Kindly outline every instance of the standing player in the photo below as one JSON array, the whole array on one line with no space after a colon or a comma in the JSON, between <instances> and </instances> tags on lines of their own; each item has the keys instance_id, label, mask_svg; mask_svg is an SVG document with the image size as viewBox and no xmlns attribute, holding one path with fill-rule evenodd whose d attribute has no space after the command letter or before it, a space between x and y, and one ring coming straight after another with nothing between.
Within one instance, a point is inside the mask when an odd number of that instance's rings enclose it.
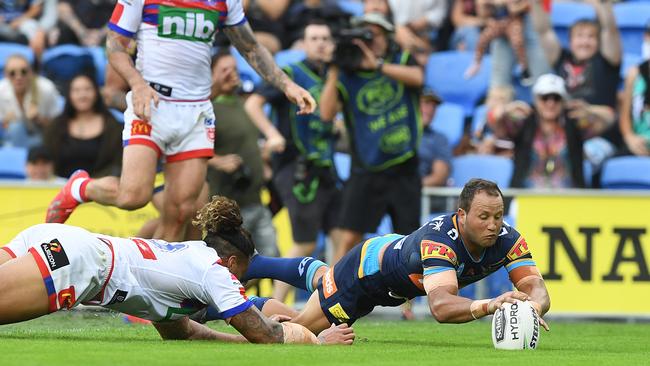
<instances>
[{"instance_id":1,"label":"standing player","mask_svg":"<svg viewBox=\"0 0 650 366\"><path fill-rule=\"evenodd\" d=\"M550 299L543 280L533 260L525 239L512 227L503 222L504 205L501 192L494 182L473 178L465 186L460 195L459 210L455 213L437 217L407 236L393 234L372 238L355 247L332 268L327 268L325 264L308 257L294 259L254 257L244 278L275 278L304 289L315 288L303 311L291 320L316 332L327 328L332 324L351 324L372 311L375 306L397 306L414 297L426 295L432 315L441 323L463 323L492 314L505 302L530 300L539 315L543 316L550 309ZM496 271L505 266L517 291L509 291L493 299L473 300L458 296L459 288L475 282ZM542 320L542 324L548 331L548 326Z\"/></svg>"},{"instance_id":2,"label":"standing player","mask_svg":"<svg viewBox=\"0 0 650 366\"><path fill-rule=\"evenodd\" d=\"M322 334L320 339L303 327L294 323L278 323L263 316L244 294L244 289L235 276L244 273L254 252L254 245L248 232L242 228L242 218L236 202L223 197L216 197L200 210L195 223L205 234L204 241L168 242L160 240L126 239L91 233L81 228L56 224L43 224L34 226L22 232L6 246L0 249L0 324L14 323L31 319L63 309L69 309L81 303L101 306L151 321L163 339L205 339L235 342L249 341L256 343L351 343L354 337L351 327L335 327ZM188 316L207 305L219 309L224 319L245 337L217 332L190 320Z\"/></svg>"},{"instance_id":3,"label":"standing player","mask_svg":"<svg viewBox=\"0 0 650 366\"><path fill-rule=\"evenodd\" d=\"M127 106L123 136L125 146L121 178L90 179L85 171L76 171L48 207L46 222L63 223L81 202L93 201L126 209L137 209L150 202L157 161L161 156L165 158L165 197L156 237L168 240L181 239L194 210L194 205L205 180L207 159L213 156L214 123L215 119L210 101L211 78L210 59L211 42L216 31L222 29L234 45L263 78L284 92L288 99L299 106L299 115L314 112L316 103L310 94L290 80L275 64L270 53L257 42L243 12L241 0L197 0L191 1L169 0L118 0L108 26L107 51L110 64L128 83L131 90L127 95ZM129 44L135 36L137 47L137 60L135 66L129 52Z\"/></svg>"}]
</instances>

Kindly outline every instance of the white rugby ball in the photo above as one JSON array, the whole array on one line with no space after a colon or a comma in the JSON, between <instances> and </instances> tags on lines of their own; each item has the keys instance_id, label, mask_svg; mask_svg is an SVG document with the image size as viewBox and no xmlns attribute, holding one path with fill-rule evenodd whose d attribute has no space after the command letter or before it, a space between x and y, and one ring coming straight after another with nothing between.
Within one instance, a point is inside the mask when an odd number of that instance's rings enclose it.
<instances>
[{"instance_id":1,"label":"white rugby ball","mask_svg":"<svg viewBox=\"0 0 650 366\"><path fill-rule=\"evenodd\" d=\"M502 308L498 309L493 316L491 329L493 344L496 349L511 350L532 349L536 349L539 342L540 334L540 323L538 315L535 309L530 305L528 301L524 302L517 300L515 304L509 303L503 304Z\"/></svg>"}]
</instances>

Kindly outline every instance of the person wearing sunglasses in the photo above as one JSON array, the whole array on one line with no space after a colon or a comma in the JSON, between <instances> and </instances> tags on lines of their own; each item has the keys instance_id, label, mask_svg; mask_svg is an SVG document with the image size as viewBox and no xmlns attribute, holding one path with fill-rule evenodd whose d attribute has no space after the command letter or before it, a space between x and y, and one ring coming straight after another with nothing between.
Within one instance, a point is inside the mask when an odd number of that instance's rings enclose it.
<instances>
[{"instance_id":1,"label":"person wearing sunglasses","mask_svg":"<svg viewBox=\"0 0 650 366\"><path fill-rule=\"evenodd\" d=\"M0 120L5 131L5 142L20 147L31 147L39 145L42 139L42 129L62 111L59 102L60 95L55 86L51 81L34 73L27 59L20 55L10 55L6 62L4 69L4 79L0 81Z\"/></svg>"},{"instance_id":2,"label":"person wearing sunglasses","mask_svg":"<svg viewBox=\"0 0 650 366\"><path fill-rule=\"evenodd\" d=\"M569 97L562 77L552 74L544 74L538 78L533 87L533 106L519 100L491 110L488 122L498 138L511 140L514 144L514 169L511 187L560 188L585 188L583 172L583 144L584 140L603 131L608 125L597 120L585 120L572 115L568 107Z\"/></svg>"}]
</instances>

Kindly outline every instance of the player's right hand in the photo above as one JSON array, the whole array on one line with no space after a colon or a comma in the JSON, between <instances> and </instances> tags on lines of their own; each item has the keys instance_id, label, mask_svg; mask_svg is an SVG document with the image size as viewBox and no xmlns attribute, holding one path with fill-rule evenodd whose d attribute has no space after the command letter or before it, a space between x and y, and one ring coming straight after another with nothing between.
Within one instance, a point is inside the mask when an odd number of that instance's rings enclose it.
<instances>
[{"instance_id":1,"label":"player's right hand","mask_svg":"<svg viewBox=\"0 0 650 366\"><path fill-rule=\"evenodd\" d=\"M149 121L151 117L151 108L152 100L155 107L158 107L159 101L159 97L156 91L143 80L143 81L137 84L132 87L132 101L134 113L137 117L145 121Z\"/></svg>"},{"instance_id":2,"label":"player's right hand","mask_svg":"<svg viewBox=\"0 0 650 366\"><path fill-rule=\"evenodd\" d=\"M494 314L497 309L501 308L504 303L516 303L516 300L524 301L529 300L529 296L526 293L518 291L509 291L491 300L488 304L488 314Z\"/></svg>"},{"instance_id":3,"label":"player's right hand","mask_svg":"<svg viewBox=\"0 0 650 366\"><path fill-rule=\"evenodd\" d=\"M350 327L346 324L341 324L336 327L333 323L330 328L324 330L317 336L322 345L336 344L351 345L355 339L355 335L352 327Z\"/></svg>"}]
</instances>

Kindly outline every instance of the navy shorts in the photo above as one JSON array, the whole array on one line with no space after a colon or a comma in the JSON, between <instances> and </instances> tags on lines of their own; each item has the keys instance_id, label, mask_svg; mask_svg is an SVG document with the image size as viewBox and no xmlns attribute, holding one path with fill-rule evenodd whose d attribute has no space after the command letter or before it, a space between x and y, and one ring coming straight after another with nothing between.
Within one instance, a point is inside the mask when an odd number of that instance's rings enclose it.
<instances>
[{"instance_id":1,"label":"navy shorts","mask_svg":"<svg viewBox=\"0 0 650 366\"><path fill-rule=\"evenodd\" d=\"M403 303L405 299L389 297L390 290L385 286L379 267L377 258L381 247L393 241L395 237L385 236L370 239L363 243L356 246L341 259L334 267L329 269L318 282L318 290L321 309L331 323L338 324L344 323L351 325L358 319L370 313L376 305L387 306L397 306Z\"/></svg>"}]
</instances>

